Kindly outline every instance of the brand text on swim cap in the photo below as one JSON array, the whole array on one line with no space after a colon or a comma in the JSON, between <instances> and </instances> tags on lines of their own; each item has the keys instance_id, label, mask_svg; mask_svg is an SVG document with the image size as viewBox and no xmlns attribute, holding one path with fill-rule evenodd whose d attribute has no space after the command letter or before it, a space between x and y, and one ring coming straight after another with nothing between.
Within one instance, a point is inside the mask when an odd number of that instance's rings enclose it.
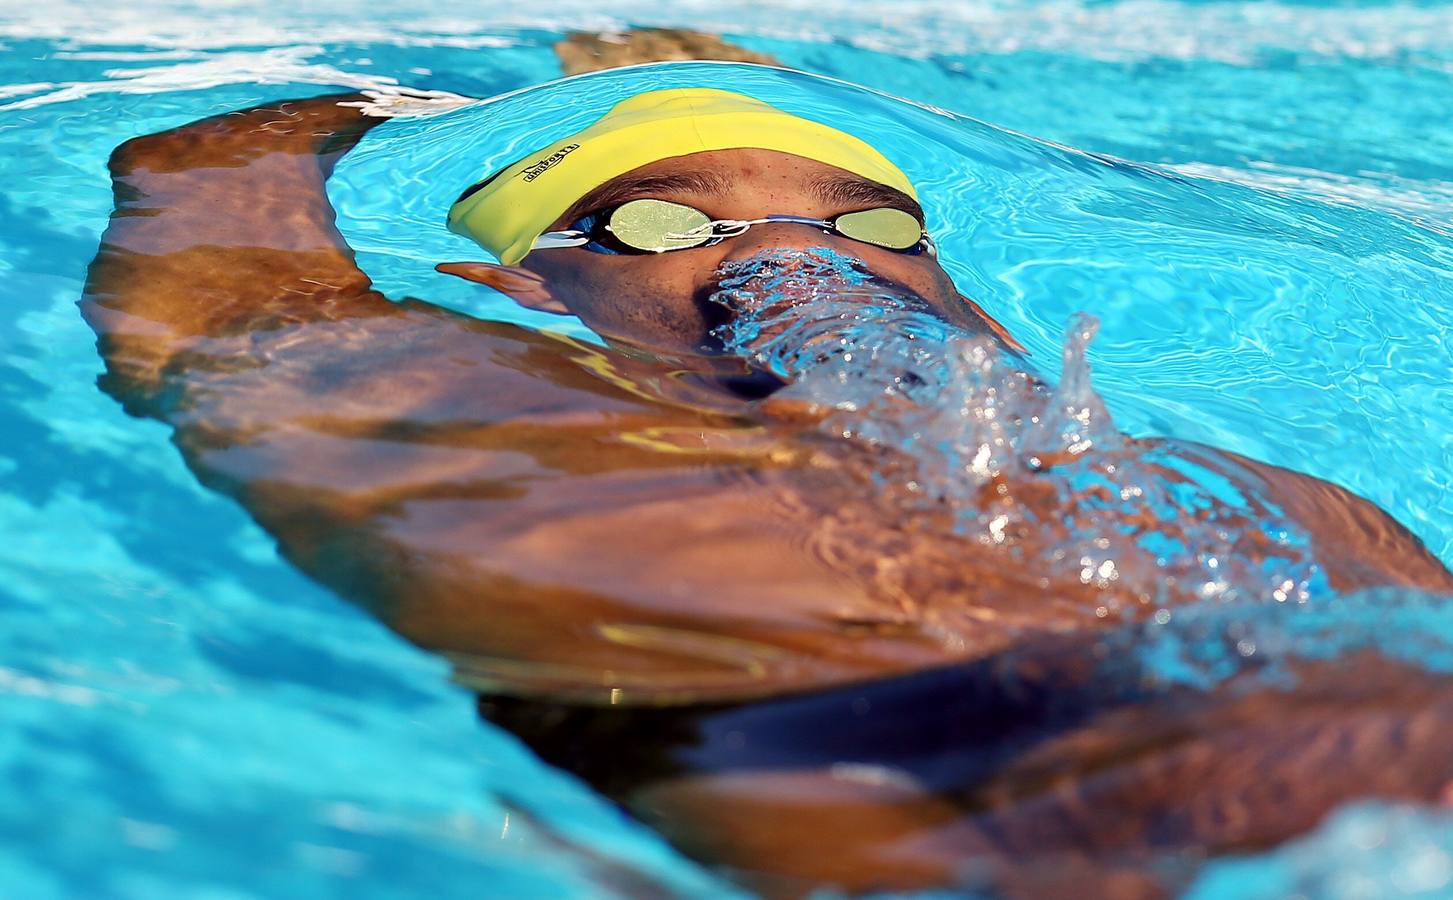
<instances>
[{"instance_id":1,"label":"brand text on swim cap","mask_svg":"<svg viewBox=\"0 0 1453 900\"><path fill-rule=\"evenodd\" d=\"M579 148L579 144L573 143L565 146L548 157L533 164L522 171L524 182L530 182L565 158L568 154Z\"/></svg>"}]
</instances>

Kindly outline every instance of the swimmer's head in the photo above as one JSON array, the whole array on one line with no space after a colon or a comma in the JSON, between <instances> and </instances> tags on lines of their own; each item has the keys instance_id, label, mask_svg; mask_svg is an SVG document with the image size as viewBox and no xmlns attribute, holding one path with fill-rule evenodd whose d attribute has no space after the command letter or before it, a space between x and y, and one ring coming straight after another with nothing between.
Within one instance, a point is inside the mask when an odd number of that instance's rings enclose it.
<instances>
[{"instance_id":1,"label":"swimmer's head","mask_svg":"<svg viewBox=\"0 0 1453 900\"><path fill-rule=\"evenodd\" d=\"M494 287L530 308L572 314L607 339L658 349L690 351L705 346L723 311L709 300L723 266L769 249L825 247L860 259L874 276L923 298L933 310L955 324L1013 340L977 306L960 296L935 258L914 188L905 175L877 150L853 136L739 94L711 89L674 89L644 93L623 101L590 127L527 156L466 192L449 212L449 228L470 237L497 257L499 263L449 263L439 270ZM611 219L611 211L639 198L664 201L633 222L646 236L623 233L624 214ZM771 215L831 224L779 220L740 226ZM868 217L839 217L866 210L891 210ZM722 220L739 223L725 228L700 224ZM671 249L656 253L655 236Z\"/></svg>"}]
</instances>

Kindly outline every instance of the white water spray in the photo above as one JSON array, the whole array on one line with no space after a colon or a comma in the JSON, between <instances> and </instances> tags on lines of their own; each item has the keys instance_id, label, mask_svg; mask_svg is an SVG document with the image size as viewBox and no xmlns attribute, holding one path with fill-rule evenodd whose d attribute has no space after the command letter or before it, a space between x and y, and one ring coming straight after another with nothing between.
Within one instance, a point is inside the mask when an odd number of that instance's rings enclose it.
<instances>
[{"instance_id":1,"label":"white water spray","mask_svg":"<svg viewBox=\"0 0 1453 900\"><path fill-rule=\"evenodd\" d=\"M1100 617L1119 611L1127 599L1156 609L1176 599L1305 600L1324 583L1303 539L1272 505L1244 490L1225 458L1172 442L1137 442L1120 433L1090 379L1087 350L1098 323L1086 314L1073 317L1066 337L1058 386L1048 386L1027 369L1023 359L990 334L971 334L934 315L924 299L872 276L858 260L823 249L770 251L724 266L715 300L731 308L734 318L717 332L727 348L791 381L779 394L827 411L819 426L843 446L870 451L874 503L898 521L949 511L947 533L973 547L1000 551L1015 564L1043 574L1042 584L1072 582L1104 593Z\"/></svg>"}]
</instances>

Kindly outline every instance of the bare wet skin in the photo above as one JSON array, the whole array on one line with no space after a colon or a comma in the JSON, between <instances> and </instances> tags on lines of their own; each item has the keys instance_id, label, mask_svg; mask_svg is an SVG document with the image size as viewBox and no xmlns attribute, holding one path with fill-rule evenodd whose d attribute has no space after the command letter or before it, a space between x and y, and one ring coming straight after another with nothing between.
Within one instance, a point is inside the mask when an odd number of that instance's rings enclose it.
<instances>
[{"instance_id":1,"label":"bare wet skin","mask_svg":"<svg viewBox=\"0 0 1453 900\"><path fill-rule=\"evenodd\" d=\"M1161 612L1204 603L1337 603L1336 594L1384 584L1449 594L1453 576L1377 508L1334 486L1206 448L1121 438L1074 367L1053 391L989 333L948 323L909 275L878 280L872 259L843 262L807 246L746 248L715 277L731 325L717 336L728 352L592 346L374 293L335 229L322 187L330 167L372 124L355 110L322 98L236 113L123 145L113 160L118 207L92 270L84 307L108 366L103 386L135 413L165 420L198 479L241 502L299 568L421 645L448 655L490 713L561 765L577 768L697 858L730 866L757 888L792 895L824 882L859 889L989 881L1011 895L1053 895L1069 883L1105 896L1155 896L1173 888L1201 855L1272 845L1308 828L1340 801L1369 794L1440 802L1453 773L1446 681L1378 654L1296 665L1295 687L1246 682L1206 690L1146 688L1141 678L1105 674L1103 641ZM795 731L839 699L867 728L894 709L922 714L892 721L904 754L861 755L850 743L736 764L739 753ZM861 277L856 289L811 296L759 288L805 262L822 268L813 284ZM959 706L887 702L941 669ZM878 360L843 360L845 341L869 333L890 318L912 341L863 344ZM579 757L581 744L621 765L600 772ZM712 730L732 716L760 716L753 728ZM792 384L762 397L763 371ZM949 384L953 403L924 402Z\"/></svg>"}]
</instances>

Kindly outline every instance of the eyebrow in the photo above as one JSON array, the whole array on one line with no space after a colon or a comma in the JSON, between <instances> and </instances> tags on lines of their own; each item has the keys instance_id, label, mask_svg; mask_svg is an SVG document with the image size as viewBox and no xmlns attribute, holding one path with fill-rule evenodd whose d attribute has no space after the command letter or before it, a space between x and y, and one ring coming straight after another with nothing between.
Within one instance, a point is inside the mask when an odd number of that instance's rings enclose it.
<instances>
[{"instance_id":1,"label":"eyebrow","mask_svg":"<svg viewBox=\"0 0 1453 900\"><path fill-rule=\"evenodd\" d=\"M844 172L819 175L813 178L808 186L811 191L821 202L833 206L856 206L862 208L888 207L902 210L911 214L922 224L925 219L924 212L920 204L910 196L896 189L863 177Z\"/></svg>"},{"instance_id":2,"label":"eyebrow","mask_svg":"<svg viewBox=\"0 0 1453 900\"><path fill-rule=\"evenodd\" d=\"M923 206L902 191L861 176L845 173L820 174L808 183L808 190L821 201L831 206L858 206L863 209L870 209L882 206L907 212L919 222L923 222Z\"/></svg>"}]
</instances>

